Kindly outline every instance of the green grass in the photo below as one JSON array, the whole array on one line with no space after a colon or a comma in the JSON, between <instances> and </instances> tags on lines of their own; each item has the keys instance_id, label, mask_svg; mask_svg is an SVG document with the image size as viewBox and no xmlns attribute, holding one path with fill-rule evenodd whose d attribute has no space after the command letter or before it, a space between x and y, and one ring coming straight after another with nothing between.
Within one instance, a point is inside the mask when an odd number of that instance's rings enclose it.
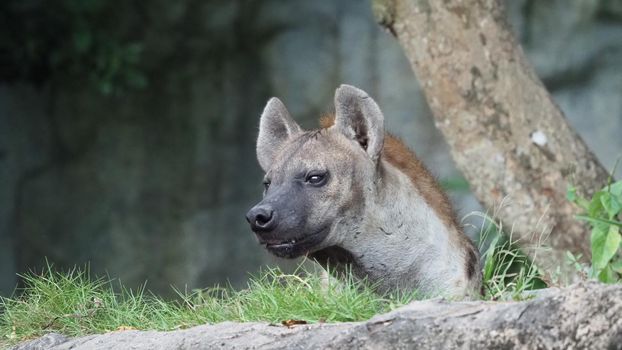
<instances>
[{"instance_id":1,"label":"green grass","mask_svg":"<svg viewBox=\"0 0 622 350\"><path fill-rule=\"evenodd\" d=\"M23 277L25 286L16 297L0 299L0 346L13 344L51 332L57 332L71 336L77 336L123 329L173 330L201 324L228 321L262 321L276 323L291 319L302 320L309 322L336 322L365 320L378 313L385 312L413 300L415 295L397 295L379 296L367 285L351 278L339 283L331 282L323 286L320 274L285 274L277 268L268 268L249 280L248 288L238 291L228 288L217 288L187 292L178 292L179 299L171 301L166 301L141 289L133 291L109 280L91 278L87 269L77 269L61 272L49 267L40 274L28 274Z\"/></svg>"},{"instance_id":2,"label":"green grass","mask_svg":"<svg viewBox=\"0 0 622 350\"><path fill-rule=\"evenodd\" d=\"M25 286L16 292L14 297L0 299L0 348L52 332L75 336L126 329L173 330L202 324L226 321L258 321L276 323L291 319L311 322L338 322L366 320L376 314L386 312L416 299L416 294L377 295L364 281L358 281L346 272L346 280L337 282L331 278L326 283L317 271L309 271L302 268L289 275L276 268L267 268L249 279L247 288L238 291L229 287L180 292L175 300L165 300L150 293L143 288L131 290L114 281L90 276L87 268L59 271L50 266L38 274L32 273L22 276ZM517 247L511 236L502 235L503 227L487 215L474 213L483 220L480 236L480 249L482 253L484 300L519 300L525 298L525 291L545 287L537 268Z\"/></svg>"},{"instance_id":3,"label":"green grass","mask_svg":"<svg viewBox=\"0 0 622 350\"><path fill-rule=\"evenodd\" d=\"M504 234L502 224L487 215L480 213L473 213L483 220L480 233L479 248L483 265L482 269L484 300L521 300L528 297L527 291L545 288L546 284L543 280L541 273L533 262L518 246L518 241L514 240L512 233ZM534 256L547 249L540 240L534 248Z\"/></svg>"}]
</instances>

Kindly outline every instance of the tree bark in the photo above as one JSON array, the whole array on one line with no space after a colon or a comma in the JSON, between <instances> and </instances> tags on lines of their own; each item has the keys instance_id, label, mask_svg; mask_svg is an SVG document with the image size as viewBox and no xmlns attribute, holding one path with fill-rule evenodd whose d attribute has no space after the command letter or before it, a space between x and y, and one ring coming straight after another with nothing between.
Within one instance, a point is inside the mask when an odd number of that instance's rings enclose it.
<instances>
[{"instance_id":1,"label":"tree bark","mask_svg":"<svg viewBox=\"0 0 622 350\"><path fill-rule=\"evenodd\" d=\"M589 234L586 225L573 217L578 211L565 197L568 184L576 184L580 193L589 194L607 183L608 173L568 123L527 60L506 19L502 4L496 0L435 1L418 0L374 0L374 11L379 22L397 37L422 87L438 127L449 144L454 160L470 184L472 191L485 207L492 209L523 247L530 247L544 236L549 235L545 245L552 247L552 253L526 249L541 269L552 271L563 262L565 250L590 256Z\"/></svg>"},{"instance_id":2,"label":"tree bark","mask_svg":"<svg viewBox=\"0 0 622 350\"><path fill-rule=\"evenodd\" d=\"M70 349L79 350L124 349L331 349L507 349L513 348L530 349L622 349L622 285L606 285L595 283L585 283L562 290L551 290L548 295L524 302L499 303L495 302L460 302L450 303L443 300L431 300L414 302L387 314L377 316L366 322L302 325L289 328L265 323L238 323L228 322L212 325L205 325L169 332L143 331L122 331L71 339L58 335L49 335L19 346L15 350L49 349L54 350Z\"/></svg>"}]
</instances>

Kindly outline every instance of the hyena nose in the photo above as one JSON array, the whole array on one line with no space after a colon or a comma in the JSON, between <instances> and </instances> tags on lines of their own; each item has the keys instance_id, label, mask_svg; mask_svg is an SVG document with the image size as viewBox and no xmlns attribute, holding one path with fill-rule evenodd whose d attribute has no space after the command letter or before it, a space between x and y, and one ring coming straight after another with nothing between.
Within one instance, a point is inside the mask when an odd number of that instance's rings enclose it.
<instances>
[{"instance_id":1,"label":"hyena nose","mask_svg":"<svg viewBox=\"0 0 622 350\"><path fill-rule=\"evenodd\" d=\"M275 214L273 209L267 206L260 205L252 208L249 211L246 215L246 219L250 224L252 230L256 232L268 232L273 230L276 225Z\"/></svg>"}]
</instances>

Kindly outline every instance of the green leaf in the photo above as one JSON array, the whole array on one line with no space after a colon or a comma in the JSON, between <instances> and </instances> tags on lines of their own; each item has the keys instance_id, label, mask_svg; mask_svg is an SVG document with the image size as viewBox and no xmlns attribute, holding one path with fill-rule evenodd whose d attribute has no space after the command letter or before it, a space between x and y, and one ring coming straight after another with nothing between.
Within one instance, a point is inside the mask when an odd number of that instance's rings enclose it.
<instances>
[{"instance_id":1,"label":"green leaf","mask_svg":"<svg viewBox=\"0 0 622 350\"><path fill-rule=\"evenodd\" d=\"M616 275L613 271L609 266L607 266L599 272L598 276L598 280L604 283L614 283L618 281L618 279Z\"/></svg>"},{"instance_id":2,"label":"green leaf","mask_svg":"<svg viewBox=\"0 0 622 350\"><path fill-rule=\"evenodd\" d=\"M588 216L582 215L578 215L574 216L578 219L583 220L590 222L593 226L598 225L613 225L618 227L622 227L622 222L615 220L610 220L597 218L593 218Z\"/></svg>"},{"instance_id":3,"label":"green leaf","mask_svg":"<svg viewBox=\"0 0 622 350\"><path fill-rule=\"evenodd\" d=\"M609 262L615 255L622 240L618 227L611 225L606 229L601 225L596 225L592 231L591 243L592 247L592 263L595 269L598 271L606 267Z\"/></svg>"},{"instance_id":4,"label":"green leaf","mask_svg":"<svg viewBox=\"0 0 622 350\"><path fill-rule=\"evenodd\" d=\"M583 209L587 211L590 203L585 199L577 194L577 190L575 186L569 185L568 186L566 194L568 201L572 202L576 204Z\"/></svg>"},{"instance_id":5,"label":"green leaf","mask_svg":"<svg viewBox=\"0 0 622 350\"><path fill-rule=\"evenodd\" d=\"M603 207L607 213L610 219L615 217L619 213L622 208L622 206L616 198L615 196L608 192L604 192L600 198L601 203Z\"/></svg>"},{"instance_id":6,"label":"green leaf","mask_svg":"<svg viewBox=\"0 0 622 350\"><path fill-rule=\"evenodd\" d=\"M572 263L576 262L578 258L571 252L570 251L566 251L565 253L567 261Z\"/></svg>"},{"instance_id":7,"label":"green leaf","mask_svg":"<svg viewBox=\"0 0 622 350\"><path fill-rule=\"evenodd\" d=\"M613 258L620 247L622 241L622 237L620 233L620 228L613 225L609 227L606 244L606 248L608 252L611 256L609 259Z\"/></svg>"},{"instance_id":8,"label":"green leaf","mask_svg":"<svg viewBox=\"0 0 622 350\"><path fill-rule=\"evenodd\" d=\"M606 188L608 191L609 192L619 199L622 199L622 180L621 180L607 186Z\"/></svg>"},{"instance_id":9,"label":"green leaf","mask_svg":"<svg viewBox=\"0 0 622 350\"><path fill-rule=\"evenodd\" d=\"M620 198L612 197L612 211L610 214L612 219L618 215L622 212L622 198Z\"/></svg>"},{"instance_id":10,"label":"green leaf","mask_svg":"<svg viewBox=\"0 0 622 350\"><path fill-rule=\"evenodd\" d=\"M608 192L598 191L593 196L591 202L590 202L587 210L588 212L588 216L593 218L597 218L601 216L602 216L604 209L601 201L601 197Z\"/></svg>"},{"instance_id":11,"label":"green leaf","mask_svg":"<svg viewBox=\"0 0 622 350\"><path fill-rule=\"evenodd\" d=\"M592 259L592 265L595 270L600 270L606 265L607 261L603 262L603 255L604 247L606 240L606 232L599 227L595 226L592 230L591 237Z\"/></svg>"},{"instance_id":12,"label":"green leaf","mask_svg":"<svg viewBox=\"0 0 622 350\"><path fill-rule=\"evenodd\" d=\"M568 185L566 195L568 201L572 202L576 202L577 198L576 192L576 188L574 186Z\"/></svg>"},{"instance_id":13,"label":"green leaf","mask_svg":"<svg viewBox=\"0 0 622 350\"><path fill-rule=\"evenodd\" d=\"M622 274L622 259L614 262L610 265L613 271L619 274Z\"/></svg>"}]
</instances>

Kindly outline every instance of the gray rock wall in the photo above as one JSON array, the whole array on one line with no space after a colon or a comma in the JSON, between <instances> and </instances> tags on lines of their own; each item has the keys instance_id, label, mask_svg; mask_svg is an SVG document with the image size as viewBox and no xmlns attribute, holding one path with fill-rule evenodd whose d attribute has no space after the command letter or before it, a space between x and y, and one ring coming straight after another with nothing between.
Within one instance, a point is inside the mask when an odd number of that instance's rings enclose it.
<instances>
[{"instance_id":1,"label":"gray rock wall","mask_svg":"<svg viewBox=\"0 0 622 350\"><path fill-rule=\"evenodd\" d=\"M261 172L255 160L254 145L259 114L268 96L281 96L296 119L307 127L313 127L318 114L330 111L335 87L342 83L356 84L374 96L385 112L389 130L405 139L441 179L458 176L441 137L434 127L416 81L396 42L374 23L368 3L360 1L216 1L199 4L189 0L177 2L172 12L164 0L154 2L145 16L145 62L150 84L146 89L111 98L86 88L81 81L56 81L40 89L23 84L0 86L0 205L0 292L7 295L16 284L15 273L43 264L45 257L62 268L89 262L95 274L107 273L134 287L147 280L150 290L169 293L171 284L192 288L230 281L235 285L243 284L249 271L256 271L259 265L276 263L255 242L242 216L261 195ZM608 167L622 149L622 51L620 11L610 2L561 1L545 2L508 0L508 12L530 58L573 124ZM472 196L462 191L453 194L462 215L478 207Z\"/></svg>"}]
</instances>

